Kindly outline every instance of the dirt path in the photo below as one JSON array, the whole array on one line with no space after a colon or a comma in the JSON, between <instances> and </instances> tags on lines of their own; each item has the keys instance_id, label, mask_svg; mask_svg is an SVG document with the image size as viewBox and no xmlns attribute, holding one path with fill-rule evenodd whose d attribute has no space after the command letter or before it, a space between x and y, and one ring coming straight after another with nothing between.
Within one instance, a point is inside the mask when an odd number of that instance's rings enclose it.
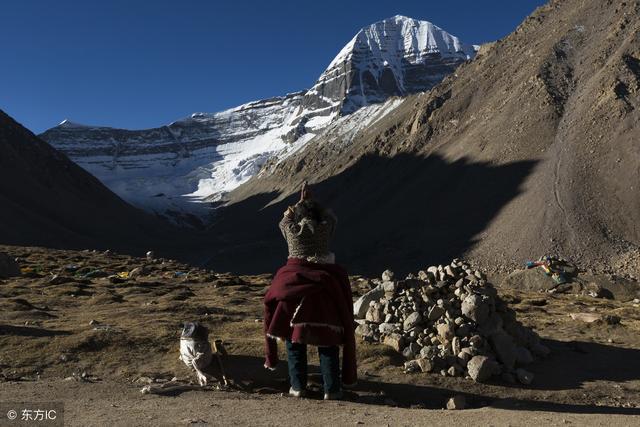
<instances>
[{"instance_id":1,"label":"dirt path","mask_svg":"<svg viewBox=\"0 0 640 427\"><path fill-rule=\"evenodd\" d=\"M136 386L114 382L101 382L93 384L72 382L61 380L9 383L0 384L0 401L65 401L64 415L65 425L74 426L101 425L123 426L170 425L244 425L269 426L329 425L336 426L359 425L386 426L445 425L539 426L546 425L576 425L625 426L640 425L640 416L621 413L610 413L593 408L592 413L576 413L568 406L565 411L550 412L542 408L524 407L516 402L505 402L499 407L487 407L462 411L432 410L401 408L350 402L325 402L313 399L300 400L278 395L262 395L237 392L187 392L173 396L142 395ZM0 425L11 425L1 414Z\"/></svg>"}]
</instances>

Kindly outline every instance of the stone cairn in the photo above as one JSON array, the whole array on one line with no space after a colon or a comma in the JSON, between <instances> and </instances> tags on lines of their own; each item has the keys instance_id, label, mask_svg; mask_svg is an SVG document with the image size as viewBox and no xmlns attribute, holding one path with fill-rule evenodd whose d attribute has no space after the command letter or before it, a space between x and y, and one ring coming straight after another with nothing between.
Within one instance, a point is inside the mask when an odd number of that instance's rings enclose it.
<instances>
[{"instance_id":1,"label":"stone cairn","mask_svg":"<svg viewBox=\"0 0 640 427\"><path fill-rule=\"evenodd\" d=\"M532 382L533 374L522 368L538 357L549 355L549 349L541 343L537 334L517 321L515 313L498 297L496 289L486 281L485 274L473 269L463 261L457 259L448 265L432 266L416 275L410 273L405 280L395 280L393 271L386 270L382 275L382 280L374 279L375 287L357 300L354 304L354 313L358 323L355 333L370 342L380 342L403 354L407 361L404 366L406 372L434 372L446 376L467 376L478 382L483 382L498 374L508 383L519 382L526 385Z\"/></svg>"}]
</instances>

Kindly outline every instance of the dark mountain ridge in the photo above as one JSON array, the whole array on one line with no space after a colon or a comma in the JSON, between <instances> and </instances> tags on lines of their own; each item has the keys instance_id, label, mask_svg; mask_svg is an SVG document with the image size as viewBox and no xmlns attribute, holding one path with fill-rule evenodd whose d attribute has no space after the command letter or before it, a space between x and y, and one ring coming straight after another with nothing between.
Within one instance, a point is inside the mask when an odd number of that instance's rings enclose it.
<instances>
[{"instance_id":1,"label":"dark mountain ridge","mask_svg":"<svg viewBox=\"0 0 640 427\"><path fill-rule=\"evenodd\" d=\"M94 177L0 110L0 241L4 244L41 246L60 248L106 248L139 253L145 250L154 249L175 255L181 253L180 247L184 248L184 238L194 237L174 228L157 218L129 205L109 190Z\"/></svg>"}]
</instances>

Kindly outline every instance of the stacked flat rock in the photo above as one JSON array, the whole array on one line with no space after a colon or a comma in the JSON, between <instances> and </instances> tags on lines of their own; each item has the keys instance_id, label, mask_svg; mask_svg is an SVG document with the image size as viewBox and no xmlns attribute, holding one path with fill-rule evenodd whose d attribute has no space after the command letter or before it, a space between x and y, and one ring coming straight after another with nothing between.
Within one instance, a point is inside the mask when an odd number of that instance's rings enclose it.
<instances>
[{"instance_id":1,"label":"stacked flat rock","mask_svg":"<svg viewBox=\"0 0 640 427\"><path fill-rule=\"evenodd\" d=\"M530 384L534 375L522 368L537 358L549 354L549 349L541 343L537 334L517 321L515 313L498 297L496 289L486 281L485 275L479 271L471 269L465 262L456 259L449 265L432 266L416 275L411 274L403 280L397 280L389 269L382 274L382 280L374 279L376 287L358 299L354 304L354 311L358 324L355 333L370 342L380 342L403 354L406 358L405 371L437 372L447 376L469 376L475 381L482 382L500 374L505 381Z\"/></svg>"}]
</instances>

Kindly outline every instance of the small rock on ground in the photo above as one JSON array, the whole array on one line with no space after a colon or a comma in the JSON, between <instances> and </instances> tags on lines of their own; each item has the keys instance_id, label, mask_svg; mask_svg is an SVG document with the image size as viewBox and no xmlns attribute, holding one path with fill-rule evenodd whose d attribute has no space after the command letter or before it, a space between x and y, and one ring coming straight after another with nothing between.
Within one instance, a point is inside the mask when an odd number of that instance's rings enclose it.
<instances>
[{"instance_id":1,"label":"small rock on ground","mask_svg":"<svg viewBox=\"0 0 640 427\"><path fill-rule=\"evenodd\" d=\"M449 410L461 410L466 408L466 399L464 395L459 394L452 397L447 401L446 408Z\"/></svg>"}]
</instances>

